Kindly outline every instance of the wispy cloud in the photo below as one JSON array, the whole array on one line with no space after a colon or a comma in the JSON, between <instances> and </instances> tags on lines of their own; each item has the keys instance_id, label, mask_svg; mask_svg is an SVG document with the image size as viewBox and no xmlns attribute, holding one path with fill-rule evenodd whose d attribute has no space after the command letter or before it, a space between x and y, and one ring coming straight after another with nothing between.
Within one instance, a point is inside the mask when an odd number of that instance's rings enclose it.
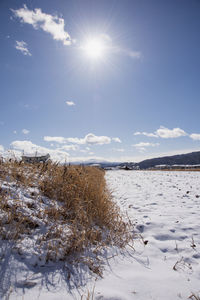
<instances>
[{"instance_id":1,"label":"wispy cloud","mask_svg":"<svg viewBox=\"0 0 200 300\"><path fill-rule=\"evenodd\" d=\"M44 136L44 141L49 142L54 142L58 143L63 144L67 142L66 139L67 138L62 137L58 137Z\"/></svg>"},{"instance_id":2,"label":"wispy cloud","mask_svg":"<svg viewBox=\"0 0 200 300\"><path fill-rule=\"evenodd\" d=\"M149 147L155 147L161 145L158 143L153 143L145 142L141 142L133 145L131 145L140 151L141 152L147 151L146 150L146 148Z\"/></svg>"},{"instance_id":3,"label":"wispy cloud","mask_svg":"<svg viewBox=\"0 0 200 300\"><path fill-rule=\"evenodd\" d=\"M27 56L31 56L32 55L28 49L27 44L26 42L22 41L16 41L15 48L20 51L23 55Z\"/></svg>"},{"instance_id":4,"label":"wispy cloud","mask_svg":"<svg viewBox=\"0 0 200 300\"><path fill-rule=\"evenodd\" d=\"M159 146L159 143L151 143L145 142L141 142L137 144L134 144L133 146L138 148L143 147L152 147Z\"/></svg>"},{"instance_id":5,"label":"wispy cloud","mask_svg":"<svg viewBox=\"0 0 200 300\"><path fill-rule=\"evenodd\" d=\"M66 101L66 104L69 106L75 106L75 103L72 101Z\"/></svg>"},{"instance_id":6,"label":"wispy cloud","mask_svg":"<svg viewBox=\"0 0 200 300\"><path fill-rule=\"evenodd\" d=\"M158 138L158 137L167 139L168 138L177 138L183 136L187 136L187 134L183 129L177 128L169 129L163 126L159 126L161 127L154 132L155 133L139 132L135 132L134 135L143 135L149 137L154 137Z\"/></svg>"},{"instance_id":7,"label":"wispy cloud","mask_svg":"<svg viewBox=\"0 0 200 300\"><path fill-rule=\"evenodd\" d=\"M1 144L0 147L0 153L4 152L4 148Z\"/></svg>"},{"instance_id":8,"label":"wispy cloud","mask_svg":"<svg viewBox=\"0 0 200 300\"><path fill-rule=\"evenodd\" d=\"M90 152L86 149L81 149L80 152L83 153L88 153Z\"/></svg>"},{"instance_id":9,"label":"wispy cloud","mask_svg":"<svg viewBox=\"0 0 200 300\"><path fill-rule=\"evenodd\" d=\"M116 52L117 52L126 56L128 56L134 59L141 59L142 57L142 53L139 51L135 51L128 49L122 48L118 47L120 48L116 48Z\"/></svg>"},{"instance_id":10,"label":"wispy cloud","mask_svg":"<svg viewBox=\"0 0 200 300\"><path fill-rule=\"evenodd\" d=\"M40 8L36 8L35 10L29 10L25 4L22 8L16 10L12 9L11 9L14 14L17 18L19 18L22 23L26 23L32 25L34 29L39 29L39 28L48 33L52 36L54 40L58 40L63 42L64 45L71 45L72 41L70 36L68 32L64 30L65 24L64 19L59 17L56 15L52 15L44 13Z\"/></svg>"},{"instance_id":11,"label":"wispy cloud","mask_svg":"<svg viewBox=\"0 0 200 300\"><path fill-rule=\"evenodd\" d=\"M122 141L117 137L111 139L115 142L122 143Z\"/></svg>"},{"instance_id":12,"label":"wispy cloud","mask_svg":"<svg viewBox=\"0 0 200 300\"><path fill-rule=\"evenodd\" d=\"M66 145L62 146L60 149L59 147L60 150L69 151L76 151L80 148L76 145Z\"/></svg>"},{"instance_id":13,"label":"wispy cloud","mask_svg":"<svg viewBox=\"0 0 200 300\"><path fill-rule=\"evenodd\" d=\"M200 140L200 134L199 134L194 133L190 135L190 139L191 138L194 140Z\"/></svg>"},{"instance_id":14,"label":"wispy cloud","mask_svg":"<svg viewBox=\"0 0 200 300\"><path fill-rule=\"evenodd\" d=\"M23 128L22 133L26 135L30 133L30 131L26 129L24 129Z\"/></svg>"},{"instance_id":15,"label":"wispy cloud","mask_svg":"<svg viewBox=\"0 0 200 300\"><path fill-rule=\"evenodd\" d=\"M125 48L121 46L115 45L112 43L112 39L107 35L102 35L102 38L103 36L105 42L107 42L107 46L110 47L111 52L120 54L131 57L131 58L136 59L140 59L142 57L142 53L140 51L136 51L126 48Z\"/></svg>"},{"instance_id":16,"label":"wispy cloud","mask_svg":"<svg viewBox=\"0 0 200 300\"><path fill-rule=\"evenodd\" d=\"M71 137L67 138L62 137L58 137L44 136L44 140L48 142L55 142L63 144L65 143L69 143L81 145L87 144L92 145L96 144L97 145L110 144L112 140L119 143L121 142L119 138L118 137L112 138L111 138L107 136L96 136L96 135L92 133L88 133L84 138Z\"/></svg>"},{"instance_id":17,"label":"wispy cloud","mask_svg":"<svg viewBox=\"0 0 200 300\"><path fill-rule=\"evenodd\" d=\"M133 58L140 59L142 57L142 53L140 51L136 51L126 50L127 51L127 55L128 55Z\"/></svg>"},{"instance_id":18,"label":"wispy cloud","mask_svg":"<svg viewBox=\"0 0 200 300\"><path fill-rule=\"evenodd\" d=\"M134 134L135 136L139 135L143 135L149 137L156 137L156 138L159 136L154 133L140 132L135 132Z\"/></svg>"},{"instance_id":19,"label":"wispy cloud","mask_svg":"<svg viewBox=\"0 0 200 300\"><path fill-rule=\"evenodd\" d=\"M114 151L120 152L124 152L125 150L122 148L113 148Z\"/></svg>"}]
</instances>

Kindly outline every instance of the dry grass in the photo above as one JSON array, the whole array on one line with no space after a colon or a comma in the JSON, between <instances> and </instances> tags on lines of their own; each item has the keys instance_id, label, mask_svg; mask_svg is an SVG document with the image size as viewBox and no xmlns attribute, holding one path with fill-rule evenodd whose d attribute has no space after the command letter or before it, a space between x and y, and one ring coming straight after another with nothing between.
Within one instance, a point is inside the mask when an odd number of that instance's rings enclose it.
<instances>
[{"instance_id":1,"label":"dry grass","mask_svg":"<svg viewBox=\"0 0 200 300\"><path fill-rule=\"evenodd\" d=\"M87 291L87 295L83 296L85 295L81 295L81 300L94 300L94 294L95 286L94 284L92 291L87 290L89 291Z\"/></svg>"},{"instance_id":2,"label":"dry grass","mask_svg":"<svg viewBox=\"0 0 200 300\"><path fill-rule=\"evenodd\" d=\"M25 236L31 236L37 232L41 233L40 228L41 224L46 226L46 231L39 235L37 241L37 252L46 251L46 263L50 260L65 260L76 253L80 253L89 247L93 247L93 252L97 257L100 249L108 245L115 245L121 247L125 246L129 241L131 237L128 228L129 225L124 222L116 205L113 201L111 195L107 189L103 170L94 167L78 166L64 166L49 162L45 164L29 164L13 160L0 163L0 183L5 183L0 188L0 233L1 239L15 240L21 242ZM101 276L101 267L93 261L87 261L90 270ZM18 195L19 188L27 194L30 201L23 201ZM18 247L18 253L20 254L20 247Z\"/></svg>"},{"instance_id":3,"label":"dry grass","mask_svg":"<svg viewBox=\"0 0 200 300\"><path fill-rule=\"evenodd\" d=\"M196 300L200 300L200 297L196 294L192 293L188 298L189 299Z\"/></svg>"}]
</instances>

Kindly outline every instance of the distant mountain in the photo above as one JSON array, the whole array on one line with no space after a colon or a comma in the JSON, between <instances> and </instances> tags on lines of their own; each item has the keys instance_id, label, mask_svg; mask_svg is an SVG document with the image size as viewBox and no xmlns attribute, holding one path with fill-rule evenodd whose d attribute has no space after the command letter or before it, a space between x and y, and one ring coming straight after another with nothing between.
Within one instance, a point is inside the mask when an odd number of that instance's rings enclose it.
<instances>
[{"instance_id":1,"label":"distant mountain","mask_svg":"<svg viewBox=\"0 0 200 300\"><path fill-rule=\"evenodd\" d=\"M118 162L114 162L104 161L92 160L92 159L86 162L84 162L85 165L89 165L91 166L98 165L103 168L114 168L120 165L122 163Z\"/></svg>"},{"instance_id":2,"label":"distant mountain","mask_svg":"<svg viewBox=\"0 0 200 300\"><path fill-rule=\"evenodd\" d=\"M99 166L103 168L113 168L119 166L121 162L112 162L105 160L94 159L90 159L86 161L82 161L70 162L70 164L75 165L80 165L95 166Z\"/></svg>"},{"instance_id":3,"label":"distant mountain","mask_svg":"<svg viewBox=\"0 0 200 300\"><path fill-rule=\"evenodd\" d=\"M145 169L154 167L157 165L197 165L199 164L200 166L200 151L196 152L194 152L186 154L182 154L178 155L161 157L151 159L147 159L136 164L137 165L141 168L139 169Z\"/></svg>"},{"instance_id":4,"label":"distant mountain","mask_svg":"<svg viewBox=\"0 0 200 300\"><path fill-rule=\"evenodd\" d=\"M100 167L109 169L110 168L114 168L131 169L129 170L136 169L146 169L154 167L157 165L170 165L168 166L175 165L200 165L200 151L196 152L194 152L186 154L183 154L171 156L167 156L144 160L138 163L130 162L122 162L124 163L118 162L100 161L93 159L89 160L85 162L81 164L88 165L99 165Z\"/></svg>"}]
</instances>

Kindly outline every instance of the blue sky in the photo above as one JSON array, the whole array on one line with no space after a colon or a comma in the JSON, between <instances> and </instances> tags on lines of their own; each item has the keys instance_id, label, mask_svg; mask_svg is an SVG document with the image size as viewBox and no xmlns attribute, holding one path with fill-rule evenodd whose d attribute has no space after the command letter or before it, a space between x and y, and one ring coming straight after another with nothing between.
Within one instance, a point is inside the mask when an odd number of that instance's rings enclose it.
<instances>
[{"instance_id":1,"label":"blue sky","mask_svg":"<svg viewBox=\"0 0 200 300\"><path fill-rule=\"evenodd\" d=\"M49 153L56 159L72 161L96 158L117 161L136 161L151 157L200 150L200 128L199 123L200 101L200 1L196 0L97 0L56 0L30 1L1 0L0 5L1 50L0 61L1 101L0 116L0 151L6 153L8 149L20 153Z\"/></svg>"}]
</instances>

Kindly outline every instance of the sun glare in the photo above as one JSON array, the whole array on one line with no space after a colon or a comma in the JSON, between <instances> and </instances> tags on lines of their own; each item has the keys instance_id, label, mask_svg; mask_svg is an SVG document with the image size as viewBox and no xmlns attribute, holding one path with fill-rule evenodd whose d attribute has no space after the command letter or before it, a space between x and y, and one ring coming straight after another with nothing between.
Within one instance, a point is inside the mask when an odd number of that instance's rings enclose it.
<instances>
[{"instance_id":1,"label":"sun glare","mask_svg":"<svg viewBox=\"0 0 200 300\"><path fill-rule=\"evenodd\" d=\"M105 47L104 42L100 39L96 38L92 38L88 40L84 43L83 49L88 57L92 59L99 59L99 58L103 57L105 51Z\"/></svg>"}]
</instances>

